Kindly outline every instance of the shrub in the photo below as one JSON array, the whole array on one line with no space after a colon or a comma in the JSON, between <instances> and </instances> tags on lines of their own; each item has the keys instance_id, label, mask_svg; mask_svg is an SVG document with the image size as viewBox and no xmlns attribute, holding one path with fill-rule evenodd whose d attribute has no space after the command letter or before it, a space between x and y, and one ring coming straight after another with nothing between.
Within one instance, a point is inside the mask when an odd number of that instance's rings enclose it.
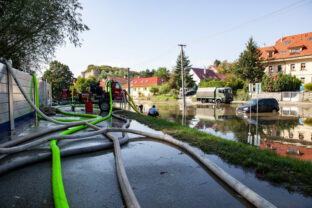
<instances>
[{"instance_id":1,"label":"shrub","mask_svg":"<svg viewBox=\"0 0 312 208\"><path fill-rule=\"evenodd\" d=\"M237 90L242 89L244 88L245 84L246 83L242 80L238 78L238 79L235 78L230 80L226 83L226 86L231 88L233 92L234 96L235 95L237 94Z\"/></svg>"},{"instance_id":2,"label":"shrub","mask_svg":"<svg viewBox=\"0 0 312 208\"><path fill-rule=\"evenodd\" d=\"M233 98L236 100L242 101L246 101L250 99L250 96L248 92L247 92L243 89L238 89L235 97Z\"/></svg>"},{"instance_id":3,"label":"shrub","mask_svg":"<svg viewBox=\"0 0 312 208\"><path fill-rule=\"evenodd\" d=\"M161 94L165 94L169 93L171 88L170 87L170 83L168 82L163 84L162 84L159 89L159 93Z\"/></svg>"},{"instance_id":4,"label":"shrub","mask_svg":"<svg viewBox=\"0 0 312 208\"><path fill-rule=\"evenodd\" d=\"M155 86L153 86L150 88L150 92L154 95L158 93L159 92L159 88Z\"/></svg>"},{"instance_id":5,"label":"shrub","mask_svg":"<svg viewBox=\"0 0 312 208\"><path fill-rule=\"evenodd\" d=\"M309 90L307 91L312 91L312 83L308 83L304 85L304 89Z\"/></svg>"},{"instance_id":6,"label":"shrub","mask_svg":"<svg viewBox=\"0 0 312 208\"><path fill-rule=\"evenodd\" d=\"M175 89L171 89L169 95L170 96L175 96L179 95L179 90Z\"/></svg>"},{"instance_id":7,"label":"shrub","mask_svg":"<svg viewBox=\"0 0 312 208\"><path fill-rule=\"evenodd\" d=\"M302 82L297 78L296 77L289 74L287 74L279 73L275 82L273 86L275 92L284 91L294 91L299 90L300 87Z\"/></svg>"},{"instance_id":8,"label":"shrub","mask_svg":"<svg viewBox=\"0 0 312 208\"><path fill-rule=\"evenodd\" d=\"M214 80L210 80L204 79L206 80L202 80L199 84L199 87L203 87L201 88L206 87L225 87L225 84L227 84L223 81Z\"/></svg>"}]
</instances>

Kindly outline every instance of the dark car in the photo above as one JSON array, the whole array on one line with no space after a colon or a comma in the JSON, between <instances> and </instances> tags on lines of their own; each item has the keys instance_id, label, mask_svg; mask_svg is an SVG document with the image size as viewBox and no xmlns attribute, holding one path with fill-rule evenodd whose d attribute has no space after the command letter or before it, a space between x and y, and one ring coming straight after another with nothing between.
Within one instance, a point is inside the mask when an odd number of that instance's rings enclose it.
<instances>
[{"instance_id":1,"label":"dark car","mask_svg":"<svg viewBox=\"0 0 312 208\"><path fill-rule=\"evenodd\" d=\"M259 113L270 112L278 112L279 110L279 105L277 100L273 98L259 98L258 101L258 111ZM238 112L249 113L251 109L252 114L257 112L257 99L252 99L244 105L239 107L237 107L236 112Z\"/></svg>"}]
</instances>

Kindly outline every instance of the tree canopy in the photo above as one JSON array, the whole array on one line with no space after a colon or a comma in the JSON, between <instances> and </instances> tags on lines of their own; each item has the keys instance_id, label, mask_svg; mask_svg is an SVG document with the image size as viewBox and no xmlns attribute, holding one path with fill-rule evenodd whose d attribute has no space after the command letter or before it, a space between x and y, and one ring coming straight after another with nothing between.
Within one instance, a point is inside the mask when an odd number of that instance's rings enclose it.
<instances>
[{"instance_id":1,"label":"tree canopy","mask_svg":"<svg viewBox=\"0 0 312 208\"><path fill-rule=\"evenodd\" d=\"M97 83L96 77L92 76L88 78L78 77L74 87L79 91L81 92L84 91L88 91L92 90L90 88L91 85L96 85Z\"/></svg>"},{"instance_id":2,"label":"tree canopy","mask_svg":"<svg viewBox=\"0 0 312 208\"><path fill-rule=\"evenodd\" d=\"M230 74L234 73L236 65L236 63L235 62L231 63L226 60L225 60L221 62L218 67L218 73L223 74Z\"/></svg>"},{"instance_id":3,"label":"tree canopy","mask_svg":"<svg viewBox=\"0 0 312 208\"><path fill-rule=\"evenodd\" d=\"M170 84L171 88L178 89L182 87L182 82L181 75L182 77L181 68L181 54L177 57L176 65L172 74L171 81L170 79ZM185 79L185 87L190 88L194 86L195 85L195 81L193 79L192 75L190 74L191 66L190 61L187 56L183 53L183 66L185 74L184 73Z\"/></svg>"},{"instance_id":4,"label":"tree canopy","mask_svg":"<svg viewBox=\"0 0 312 208\"><path fill-rule=\"evenodd\" d=\"M157 69L158 70L154 72L153 76L155 76L160 77L166 81L168 81L170 78L170 74L169 70L165 67L160 67Z\"/></svg>"},{"instance_id":5,"label":"tree canopy","mask_svg":"<svg viewBox=\"0 0 312 208\"><path fill-rule=\"evenodd\" d=\"M260 56L261 58L261 52L258 48L253 38L250 38L246 45L246 49L241 53L237 64L235 69L236 75L246 81L247 80L252 83L261 82L262 78L264 74L264 70L265 68L261 61Z\"/></svg>"},{"instance_id":6,"label":"tree canopy","mask_svg":"<svg viewBox=\"0 0 312 208\"><path fill-rule=\"evenodd\" d=\"M14 67L23 70L38 69L40 64L44 61L49 60L54 53L57 46L64 44L66 39L76 46L80 45L79 33L89 29L83 22L82 24L81 14L79 13L82 8L78 0L42 0L38 1L30 0L0 0L0 47L0 54L5 58L12 59Z\"/></svg>"},{"instance_id":7,"label":"tree canopy","mask_svg":"<svg viewBox=\"0 0 312 208\"><path fill-rule=\"evenodd\" d=\"M221 61L217 59L214 61L214 65L218 67L221 63Z\"/></svg>"},{"instance_id":8,"label":"tree canopy","mask_svg":"<svg viewBox=\"0 0 312 208\"><path fill-rule=\"evenodd\" d=\"M65 89L69 89L70 87L73 83L74 79L73 74L70 70L68 66L61 63L57 61L52 61L48 70L45 71L42 77L44 79L45 79L52 84L52 95L54 99L56 99L60 98L62 90Z\"/></svg>"}]
</instances>

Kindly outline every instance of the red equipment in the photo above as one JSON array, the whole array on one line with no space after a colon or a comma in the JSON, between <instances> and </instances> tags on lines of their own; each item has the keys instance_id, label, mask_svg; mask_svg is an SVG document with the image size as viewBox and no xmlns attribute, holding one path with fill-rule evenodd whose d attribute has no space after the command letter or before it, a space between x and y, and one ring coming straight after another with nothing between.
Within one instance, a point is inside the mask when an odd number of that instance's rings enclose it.
<instances>
[{"instance_id":1,"label":"red equipment","mask_svg":"<svg viewBox=\"0 0 312 208\"><path fill-rule=\"evenodd\" d=\"M88 113L93 113L93 104L91 99L87 99L89 100L85 103L85 112Z\"/></svg>"}]
</instances>

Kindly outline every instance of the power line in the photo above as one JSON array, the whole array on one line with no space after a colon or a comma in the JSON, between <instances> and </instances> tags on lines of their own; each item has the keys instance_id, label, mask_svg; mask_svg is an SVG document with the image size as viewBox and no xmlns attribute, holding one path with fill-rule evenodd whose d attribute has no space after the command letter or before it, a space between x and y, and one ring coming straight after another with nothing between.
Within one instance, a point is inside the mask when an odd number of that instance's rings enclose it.
<instances>
[{"instance_id":1,"label":"power line","mask_svg":"<svg viewBox=\"0 0 312 208\"><path fill-rule=\"evenodd\" d=\"M219 32L214 33L204 37L196 39L197 40L190 41L192 44L193 45L200 41L204 39L217 37L226 33L228 33L255 22L263 20L271 16L283 14L283 13L288 11L290 9L295 9L304 5L309 2L311 1L309 0L299 0L301 1L297 1L279 9L273 11L264 15L260 16L250 20L237 25L224 30ZM154 57L142 62L139 64L137 65L142 65L150 62L160 58L170 53L174 50L176 50L174 45L164 52L159 54L160 55L154 56Z\"/></svg>"}]
</instances>

